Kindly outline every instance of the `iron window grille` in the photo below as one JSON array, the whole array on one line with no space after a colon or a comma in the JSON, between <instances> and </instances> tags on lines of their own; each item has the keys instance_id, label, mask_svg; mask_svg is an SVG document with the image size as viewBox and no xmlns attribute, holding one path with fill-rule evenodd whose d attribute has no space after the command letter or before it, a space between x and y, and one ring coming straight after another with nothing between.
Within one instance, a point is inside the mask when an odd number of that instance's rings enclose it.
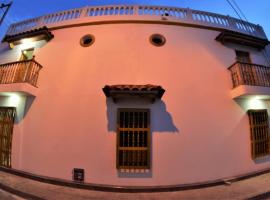
<instances>
[{"instance_id":1,"label":"iron window grille","mask_svg":"<svg viewBox=\"0 0 270 200\"><path fill-rule=\"evenodd\" d=\"M252 156L253 159L267 155L270 153L270 143L269 130L269 126L267 110L263 109L264 110L249 110L248 112L250 127L251 148L251 152Z\"/></svg>"},{"instance_id":2,"label":"iron window grille","mask_svg":"<svg viewBox=\"0 0 270 200\"><path fill-rule=\"evenodd\" d=\"M0 166L9 167L11 167L11 157L12 141L13 129L14 121L16 113L16 109L13 107L0 107Z\"/></svg>"},{"instance_id":3,"label":"iron window grille","mask_svg":"<svg viewBox=\"0 0 270 200\"><path fill-rule=\"evenodd\" d=\"M129 109L131 108L126 109L120 108L117 115L117 169L150 169L150 109Z\"/></svg>"}]
</instances>

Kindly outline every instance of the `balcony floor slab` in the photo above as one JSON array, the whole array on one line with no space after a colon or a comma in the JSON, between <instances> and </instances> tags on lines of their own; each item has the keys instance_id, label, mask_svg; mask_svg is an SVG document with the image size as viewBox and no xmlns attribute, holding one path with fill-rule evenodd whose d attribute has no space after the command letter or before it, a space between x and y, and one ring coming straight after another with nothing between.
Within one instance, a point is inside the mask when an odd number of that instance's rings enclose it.
<instances>
[{"instance_id":1,"label":"balcony floor slab","mask_svg":"<svg viewBox=\"0 0 270 200\"><path fill-rule=\"evenodd\" d=\"M258 99L266 99L264 100L270 99L270 87L257 86L241 85L237 87L232 89L231 92L231 96L233 99L242 98L252 98L256 97Z\"/></svg>"},{"instance_id":2,"label":"balcony floor slab","mask_svg":"<svg viewBox=\"0 0 270 200\"><path fill-rule=\"evenodd\" d=\"M0 96L7 96L11 93L18 93L27 96L36 96L37 90L38 88L31 85L27 83L13 83L9 84L0 84Z\"/></svg>"}]
</instances>

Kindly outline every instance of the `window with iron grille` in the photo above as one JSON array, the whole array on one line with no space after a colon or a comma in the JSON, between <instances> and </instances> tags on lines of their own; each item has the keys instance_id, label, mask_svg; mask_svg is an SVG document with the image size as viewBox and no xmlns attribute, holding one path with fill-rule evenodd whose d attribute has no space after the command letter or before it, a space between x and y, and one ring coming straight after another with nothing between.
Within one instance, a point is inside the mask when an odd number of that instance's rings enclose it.
<instances>
[{"instance_id":1,"label":"window with iron grille","mask_svg":"<svg viewBox=\"0 0 270 200\"><path fill-rule=\"evenodd\" d=\"M250 125L250 130L251 136L250 134L251 142L251 151L253 159L263 156L268 155L270 152L269 150L270 146L269 127L268 117L267 110L249 110L248 113Z\"/></svg>"},{"instance_id":2,"label":"window with iron grille","mask_svg":"<svg viewBox=\"0 0 270 200\"><path fill-rule=\"evenodd\" d=\"M149 169L150 167L150 109L123 109L118 109L117 124L117 169Z\"/></svg>"}]
</instances>

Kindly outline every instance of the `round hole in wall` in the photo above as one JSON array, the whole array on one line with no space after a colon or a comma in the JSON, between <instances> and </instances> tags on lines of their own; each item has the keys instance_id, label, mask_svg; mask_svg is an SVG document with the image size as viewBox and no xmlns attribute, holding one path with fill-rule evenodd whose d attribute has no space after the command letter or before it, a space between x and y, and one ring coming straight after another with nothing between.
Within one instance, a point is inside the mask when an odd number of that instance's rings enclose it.
<instances>
[{"instance_id":1,"label":"round hole in wall","mask_svg":"<svg viewBox=\"0 0 270 200\"><path fill-rule=\"evenodd\" d=\"M95 40L94 36L89 34L88 34L84 36L83 36L80 41L80 45L84 47L87 47L93 44Z\"/></svg>"},{"instance_id":2,"label":"round hole in wall","mask_svg":"<svg viewBox=\"0 0 270 200\"><path fill-rule=\"evenodd\" d=\"M166 41L165 37L159 34L154 34L150 36L150 42L154 45L160 47L158 46L163 46L166 42Z\"/></svg>"}]
</instances>

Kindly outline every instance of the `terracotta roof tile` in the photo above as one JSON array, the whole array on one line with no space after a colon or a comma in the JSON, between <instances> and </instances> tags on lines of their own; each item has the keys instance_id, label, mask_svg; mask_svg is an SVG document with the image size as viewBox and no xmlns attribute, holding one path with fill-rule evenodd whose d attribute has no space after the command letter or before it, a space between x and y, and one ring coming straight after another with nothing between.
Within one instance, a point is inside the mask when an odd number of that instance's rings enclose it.
<instances>
[{"instance_id":1,"label":"terracotta roof tile","mask_svg":"<svg viewBox=\"0 0 270 200\"><path fill-rule=\"evenodd\" d=\"M127 94L127 95L129 94L141 96L148 96L146 95L156 98L162 98L163 95L165 91L161 86L157 85L145 84L147 85L133 85L127 84L129 85L106 85L103 89L104 94L105 92L106 97L115 97L113 96L118 95L121 93L122 95Z\"/></svg>"},{"instance_id":2,"label":"terracotta roof tile","mask_svg":"<svg viewBox=\"0 0 270 200\"><path fill-rule=\"evenodd\" d=\"M265 39L254 36L248 35L241 33L233 31L227 30L223 30L216 38L216 40L222 43L227 43L225 42L232 43L248 46L253 47L260 49L264 49L269 43L268 39Z\"/></svg>"},{"instance_id":3,"label":"terracotta roof tile","mask_svg":"<svg viewBox=\"0 0 270 200\"><path fill-rule=\"evenodd\" d=\"M44 35L44 39L49 40L53 38L54 36L49 30L46 26L40 28L29 30L30 31L25 31L20 33L11 35L7 35L3 38L2 42L13 42L17 40L23 39L24 38L35 37L40 35Z\"/></svg>"}]
</instances>

